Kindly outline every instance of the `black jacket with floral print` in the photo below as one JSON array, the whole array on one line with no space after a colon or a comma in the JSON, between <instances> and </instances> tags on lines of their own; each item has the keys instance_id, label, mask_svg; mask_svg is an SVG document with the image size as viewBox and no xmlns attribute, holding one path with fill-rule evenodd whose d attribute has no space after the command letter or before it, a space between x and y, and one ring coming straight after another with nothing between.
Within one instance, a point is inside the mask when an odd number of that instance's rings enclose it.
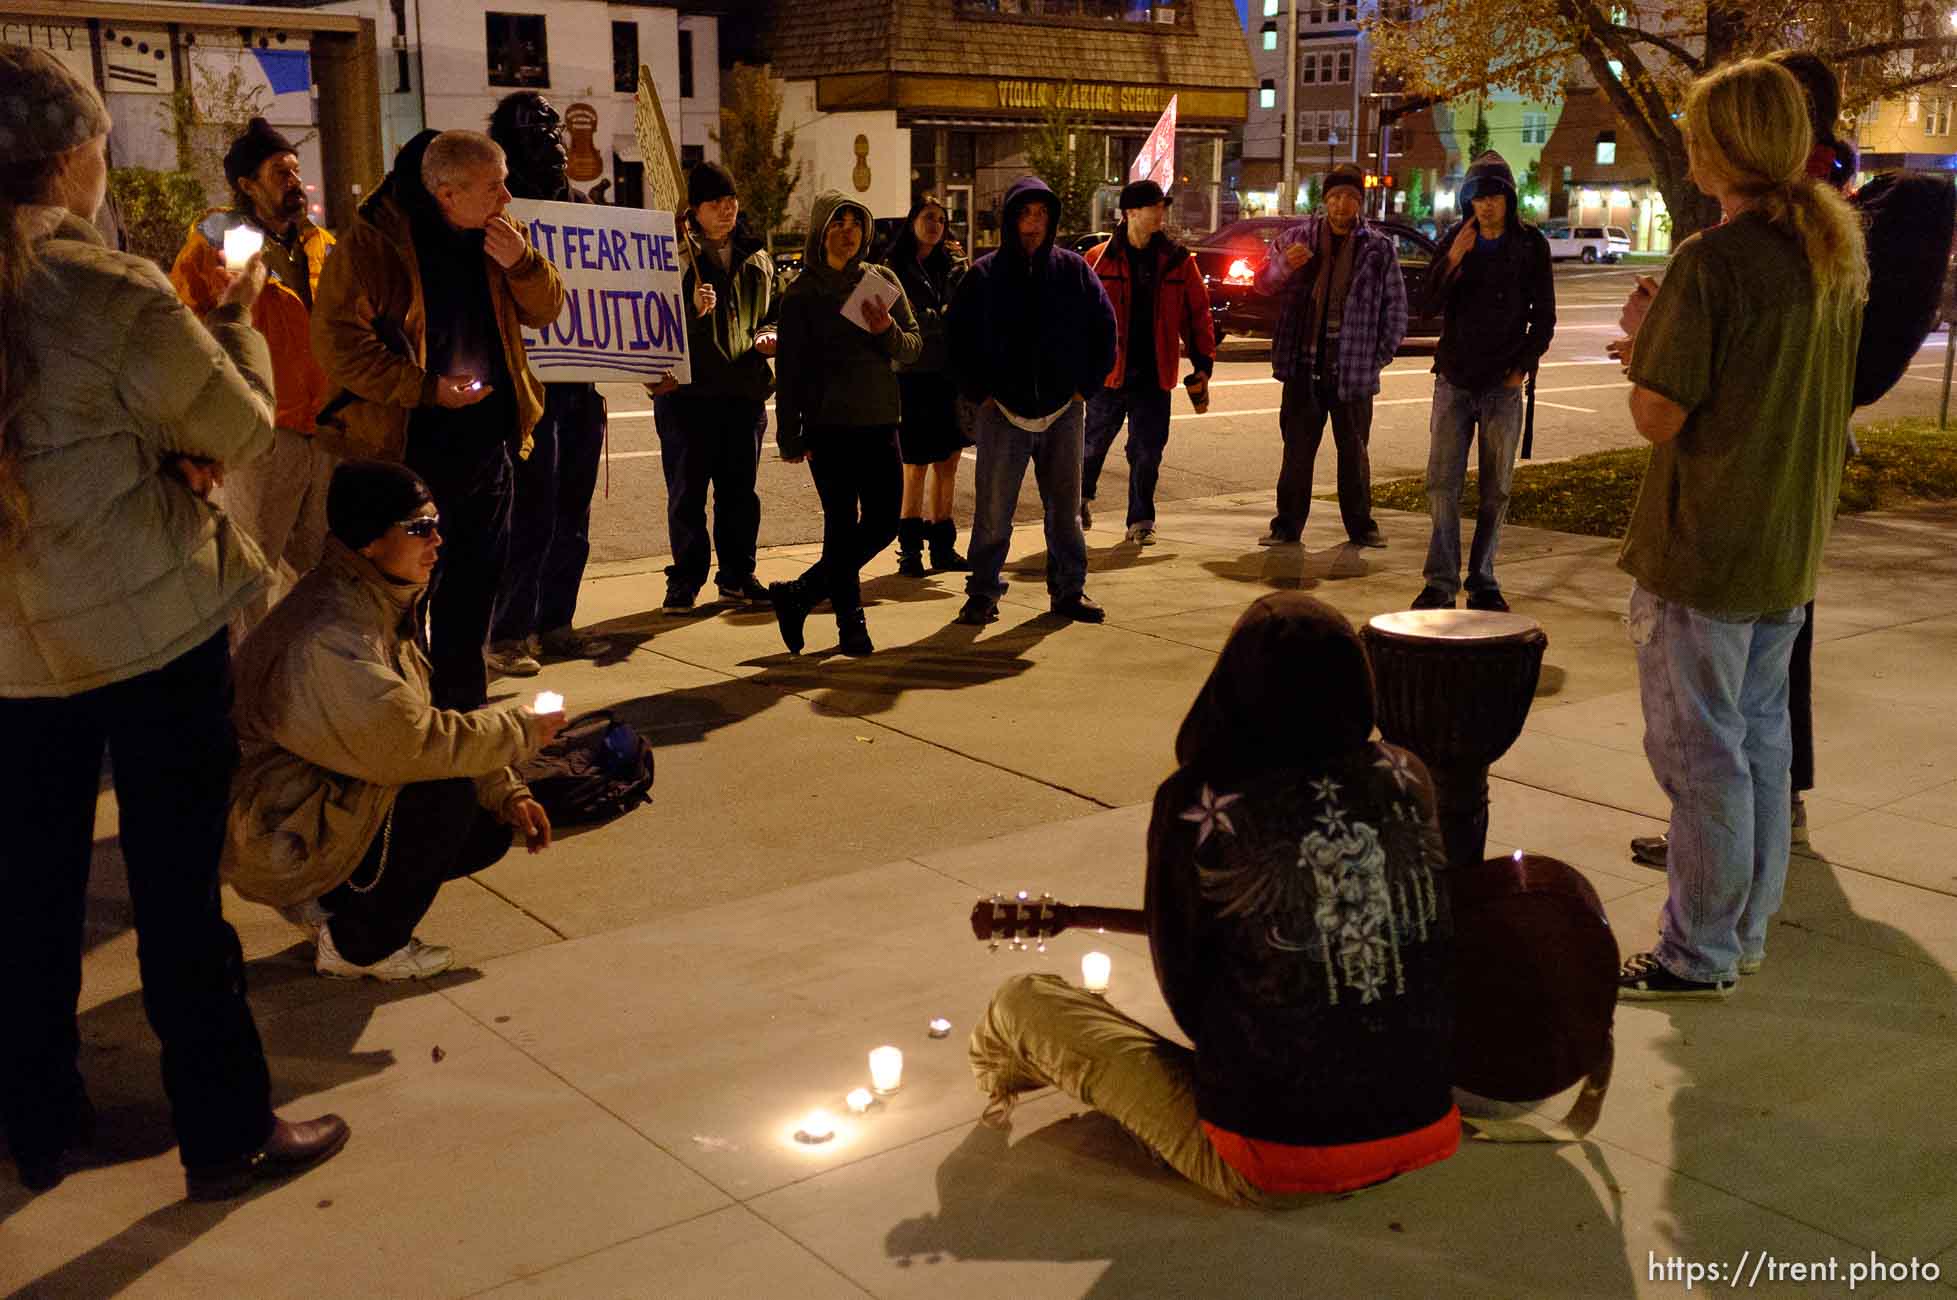
<instances>
[{"instance_id":1,"label":"black jacket with floral print","mask_svg":"<svg viewBox=\"0 0 1957 1300\"><path fill-rule=\"evenodd\" d=\"M1219 785L1186 766L1158 789L1148 836L1147 916L1154 965L1167 1005L1197 1050L1197 1107L1204 1121L1242 1137L1301 1146L1342 1146L1410 1133L1441 1120L1451 1111L1452 933L1442 850L1429 776L1417 757L1387 744L1369 744L1308 766L1242 773Z\"/></svg>"}]
</instances>

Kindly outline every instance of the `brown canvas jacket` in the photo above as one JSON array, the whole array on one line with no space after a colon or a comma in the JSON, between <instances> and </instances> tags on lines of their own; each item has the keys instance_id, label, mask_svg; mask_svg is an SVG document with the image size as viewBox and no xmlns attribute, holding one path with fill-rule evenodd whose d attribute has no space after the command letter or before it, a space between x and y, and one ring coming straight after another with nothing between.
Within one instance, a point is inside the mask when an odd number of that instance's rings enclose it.
<instances>
[{"instance_id":1,"label":"brown canvas jacket","mask_svg":"<svg viewBox=\"0 0 1957 1300\"><path fill-rule=\"evenodd\" d=\"M320 414L319 439L340 455L402 460L409 417L414 407L433 404L437 376L427 373L425 308L408 216L385 185L366 201L323 269L312 315L312 347L334 390ZM543 411L543 386L528 370L518 326L538 328L556 319L563 305L563 289L556 268L533 247L515 268L507 270L484 256L507 369L513 380L521 436L520 457L529 456L534 428Z\"/></svg>"}]
</instances>

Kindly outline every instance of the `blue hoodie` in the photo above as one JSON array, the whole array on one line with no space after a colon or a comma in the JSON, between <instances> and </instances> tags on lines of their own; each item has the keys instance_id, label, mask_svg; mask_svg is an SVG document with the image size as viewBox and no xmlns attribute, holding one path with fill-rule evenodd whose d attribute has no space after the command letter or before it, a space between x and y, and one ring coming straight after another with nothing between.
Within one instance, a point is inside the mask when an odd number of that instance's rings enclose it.
<instances>
[{"instance_id":1,"label":"blue hoodie","mask_svg":"<svg viewBox=\"0 0 1957 1300\"><path fill-rule=\"evenodd\" d=\"M1047 185L1030 175L1014 182L1007 190L1001 206L1001 247L977 261L962 281L946 320L950 365L964 395L977 404L990 398L1028 419L1047 416L1079 395L1098 391L1115 362L1116 326L1114 311L1095 271L1078 254L1053 246L1061 206ZM1030 256L1021 249L1016 230L1017 217L1028 202L1044 202L1050 213L1046 241Z\"/></svg>"}]
</instances>

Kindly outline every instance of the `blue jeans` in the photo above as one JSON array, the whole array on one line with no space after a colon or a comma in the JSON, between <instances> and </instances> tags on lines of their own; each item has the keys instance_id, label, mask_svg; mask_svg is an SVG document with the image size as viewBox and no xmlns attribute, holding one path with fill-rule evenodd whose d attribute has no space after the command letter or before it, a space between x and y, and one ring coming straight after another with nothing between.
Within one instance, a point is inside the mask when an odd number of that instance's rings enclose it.
<instances>
[{"instance_id":1,"label":"blue jeans","mask_svg":"<svg viewBox=\"0 0 1957 1300\"><path fill-rule=\"evenodd\" d=\"M1424 570L1426 584L1452 597L1461 587L1460 506L1470 441L1478 437L1480 500L1465 586L1470 593L1500 591L1493 571L1502 525L1506 515L1523 416L1524 390L1497 384L1478 390L1458 389L1437 373L1430 417L1430 455L1425 479L1433 533Z\"/></svg>"},{"instance_id":2,"label":"blue jeans","mask_svg":"<svg viewBox=\"0 0 1957 1300\"><path fill-rule=\"evenodd\" d=\"M1789 662L1805 614L1799 607L1743 619L1718 618L1635 587L1630 602L1630 633L1636 648L1647 757L1673 807L1667 855L1669 886L1656 956L1661 965L1681 978L1703 982L1735 978L1738 959L1763 956L1768 922L1781 905L1791 841L1790 788Z\"/></svg>"},{"instance_id":3,"label":"blue jeans","mask_svg":"<svg viewBox=\"0 0 1957 1300\"><path fill-rule=\"evenodd\" d=\"M1084 444L1084 403L1073 400L1051 427L1036 434L1013 425L996 407L980 407L976 420L975 511L969 553L972 569L966 584L967 593L995 600L1007 589L1000 577L1010 542L1014 516L1027 465L1031 461L1043 505L1047 561L1047 587L1055 602L1083 593L1087 568L1086 547L1079 520Z\"/></svg>"},{"instance_id":4,"label":"blue jeans","mask_svg":"<svg viewBox=\"0 0 1957 1300\"><path fill-rule=\"evenodd\" d=\"M571 626L590 547L589 523L606 433L606 404L593 385L577 383L545 384L545 410L534 430L531 456L514 464L515 493L510 526L510 556L491 631L491 641L512 641Z\"/></svg>"},{"instance_id":5,"label":"blue jeans","mask_svg":"<svg viewBox=\"0 0 1957 1300\"><path fill-rule=\"evenodd\" d=\"M1091 396L1086 406L1085 450L1081 492L1083 500L1094 500L1101 471L1125 417L1128 423L1126 455L1130 467L1127 524L1153 523L1155 516L1154 495L1169 434L1172 393L1152 384L1146 388L1102 388Z\"/></svg>"}]
</instances>

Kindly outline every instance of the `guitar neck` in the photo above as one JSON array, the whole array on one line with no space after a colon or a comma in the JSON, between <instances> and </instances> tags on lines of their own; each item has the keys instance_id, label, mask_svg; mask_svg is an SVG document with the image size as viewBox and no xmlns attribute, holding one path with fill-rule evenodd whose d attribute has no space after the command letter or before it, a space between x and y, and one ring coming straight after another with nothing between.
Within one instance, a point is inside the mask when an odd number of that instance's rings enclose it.
<instances>
[{"instance_id":1,"label":"guitar neck","mask_svg":"<svg viewBox=\"0 0 1957 1300\"><path fill-rule=\"evenodd\" d=\"M1080 930L1101 930L1114 933L1141 935L1147 933L1146 912L1141 909L1076 905L1068 905L1063 909L1068 928Z\"/></svg>"}]
</instances>

